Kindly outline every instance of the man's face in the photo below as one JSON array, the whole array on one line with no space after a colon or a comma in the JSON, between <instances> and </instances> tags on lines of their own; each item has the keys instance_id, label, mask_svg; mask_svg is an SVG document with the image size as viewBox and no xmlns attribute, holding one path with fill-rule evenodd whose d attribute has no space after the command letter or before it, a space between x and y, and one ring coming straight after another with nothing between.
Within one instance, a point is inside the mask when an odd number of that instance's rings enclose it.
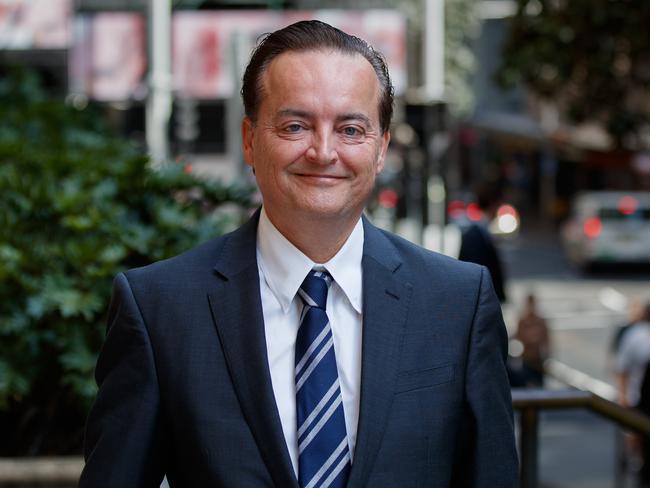
<instances>
[{"instance_id":1,"label":"man's face","mask_svg":"<svg viewBox=\"0 0 650 488\"><path fill-rule=\"evenodd\" d=\"M246 117L242 127L244 154L247 163L254 168L266 211L270 219L280 230L289 229L296 219L337 219L346 224L356 222L373 187L376 175L382 170L390 133L382 134L379 123L380 84L370 63L360 55L353 55L332 51L289 52L280 55L271 62L262 77L261 84L263 88L256 123Z\"/></svg>"}]
</instances>

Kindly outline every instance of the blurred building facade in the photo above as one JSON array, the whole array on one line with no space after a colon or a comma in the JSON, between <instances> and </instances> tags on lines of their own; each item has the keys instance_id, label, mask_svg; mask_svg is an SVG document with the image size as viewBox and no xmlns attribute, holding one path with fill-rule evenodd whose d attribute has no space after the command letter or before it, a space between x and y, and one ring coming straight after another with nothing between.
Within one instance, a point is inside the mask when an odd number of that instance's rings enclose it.
<instances>
[{"instance_id":1,"label":"blurred building facade","mask_svg":"<svg viewBox=\"0 0 650 488\"><path fill-rule=\"evenodd\" d=\"M617 145L602 123L595 120L575 123L567 115L570 106L560 97L544 99L520 85L505 90L497 80L497 74L506 61L506 47L513 42L512 29L522 27L513 20L518 11L515 2L483 2L481 32L475 43L477 66L474 78L475 108L461 134L461 172L474 175L471 179L482 178L498 182L503 186L510 200L521 208L523 212L550 222L558 223L567 218L577 194L586 191L612 190L625 191L650 191L650 158L642 147L628 147ZM525 34L520 31L518 40L525 43ZM618 20L610 19L614 30ZM578 39L581 34L577 29L574 34ZM537 65L542 66L545 62L540 58ZM572 32L566 25L563 32ZM531 17L540 13L531 11ZM536 39L531 34L530 43ZM592 105L599 105L595 98Z\"/></svg>"},{"instance_id":2,"label":"blurred building facade","mask_svg":"<svg viewBox=\"0 0 650 488\"><path fill-rule=\"evenodd\" d=\"M505 198L527 214L553 222L565 218L573 196L582 189L646 189L650 188L650 156L611 149L601 129L562 124L555 110L531 96L522 86L505 90L494 81L517 3L509 0L486 0L474 3L463 0L446 0L447 19L464 16L470 7L481 29L466 28L447 36L447 65L465 65L466 72L450 79L445 96L435 102L418 92L425 79L424 36L430 27L422 20L425 6L435 0L364 0L356 2L299 0L186 0L172 2L173 104L168 134L172 156L184 159L196 166L231 179L245 171L236 142L241 111L238 93L241 68L258 35L298 19L317 17L370 40L387 56L398 96L394 142L386 174L379 183L380 191L389 190L373 204L386 207L392 218L414 218L424 224L446 222L445 202L457 195L469 192L476 183L488 181L502 188ZM99 104L118 131L145 147L145 105L148 94L147 0L0 0L0 70L6 72L11 65L22 64L38 69L50 91L65 97L79 109L90 103ZM458 80L471 72L471 102L459 102L453 97L465 89Z\"/></svg>"},{"instance_id":3,"label":"blurred building facade","mask_svg":"<svg viewBox=\"0 0 650 488\"><path fill-rule=\"evenodd\" d=\"M171 92L173 99L168 135L172 156L188 159L199 167L221 166L221 176L232 177L242 170L238 139L242 111L239 96L240 81L244 64L258 36L299 19L319 18L368 39L384 53L387 58L398 96L405 92L408 78L406 60L406 19L394 9L353 10L327 9L291 2L225 0L218 2L187 0L183 2L169 2L174 8L170 32L172 65ZM0 71L6 73L15 65L25 65L38 71L50 92L67 98L75 107L82 109L89 103L99 105L119 133L145 146L146 100L150 93L151 51L148 47L148 1L96 0L38 0L32 1L0 0Z\"/></svg>"}]
</instances>

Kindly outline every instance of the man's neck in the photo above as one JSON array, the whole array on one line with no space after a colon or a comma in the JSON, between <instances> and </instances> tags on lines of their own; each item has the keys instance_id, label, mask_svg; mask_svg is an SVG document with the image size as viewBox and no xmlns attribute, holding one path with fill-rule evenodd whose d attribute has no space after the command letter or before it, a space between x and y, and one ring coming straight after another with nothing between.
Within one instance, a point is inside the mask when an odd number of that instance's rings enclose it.
<instances>
[{"instance_id":1,"label":"man's neck","mask_svg":"<svg viewBox=\"0 0 650 488\"><path fill-rule=\"evenodd\" d=\"M328 219L324 218L315 219L297 217L293 219L277 219L267 211L267 216L271 222L284 237L309 258L316 263L325 263L335 256L348 239L357 223L360 215L355 219L339 218Z\"/></svg>"}]
</instances>

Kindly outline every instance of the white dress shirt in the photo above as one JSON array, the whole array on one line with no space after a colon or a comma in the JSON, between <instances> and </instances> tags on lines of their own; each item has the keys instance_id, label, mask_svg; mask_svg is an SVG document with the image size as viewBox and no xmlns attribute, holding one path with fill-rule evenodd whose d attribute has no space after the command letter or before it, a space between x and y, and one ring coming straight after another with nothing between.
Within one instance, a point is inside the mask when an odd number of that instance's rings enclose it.
<instances>
[{"instance_id":1,"label":"white dress shirt","mask_svg":"<svg viewBox=\"0 0 650 488\"><path fill-rule=\"evenodd\" d=\"M295 473L298 474L298 457L295 383L294 379L295 357L295 341L298 328L302 302L296 295L304 279L312 268L326 269L334 279L328 293L326 310L331 326L345 417L346 428L351 456L354 452L358 422L361 373L362 308L362 268L361 264L364 236L361 218L344 245L332 259L321 265L314 263L283 236L270 221L262 208L257 233L257 257L260 281L260 288L269 365L275 399L280 416L284 435Z\"/></svg>"}]
</instances>

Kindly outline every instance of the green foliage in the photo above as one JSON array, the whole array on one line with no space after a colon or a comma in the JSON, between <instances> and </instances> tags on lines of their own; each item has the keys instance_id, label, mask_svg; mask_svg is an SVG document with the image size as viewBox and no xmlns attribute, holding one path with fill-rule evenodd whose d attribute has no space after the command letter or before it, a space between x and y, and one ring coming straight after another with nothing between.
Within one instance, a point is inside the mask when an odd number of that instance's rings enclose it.
<instances>
[{"instance_id":1,"label":"green foliage","mask_svg":"<svg viewBox=\"0 0 650 488\"><path fill-rule=\"evenodd\" d=\"M650 107L646 102L650 93L650 28L650 2L619 0L518 0L518 11L511 24L510 36L505 49L505 60L497 76L503 85L510 86L522 82L538 96L551 100L574 122L591 121L601 123L619 145L639 150L643 144L639 136L650 117Z\"/></svg>"},{"instance_id":2,"label":"green foliage","mask_svg":"<svg viewBox=\"0 0 650 488\"><path fill-rule=\"evenodd\" d=\"M474 104L474 91L470 81L476 67L476 62L472 42L476 37L480 29L480 21L477 11L477 2L473 0L446 0L445 5L445 81L446 93L449 100L451 112L460 115L466 115L471 112Z\"/></svg>"},{"instance_id":3,"label":"green foliage","mask_svg":"<svg viewBox=\"0 0 650 488\"><path fill-rule=\"evenodd\" d=\"M250 187L228 185L197 179L177 163L156 173L148 168L147 159L129 144L111 135L91 110L81 112L45 96L34 77L24 72L0 82L0 297L0 427L4 438L0 443L0 454L32 453L68 449L47 441L54 424L66 422L58 417L77 411L76 429L82 425L86 411L95 394L93 370L105 328L105 317L112 281L116 272L174 255L237 224L242 212L221 212L224 202L241 209L249 204Z\"/></svg>"}]
</instances>

